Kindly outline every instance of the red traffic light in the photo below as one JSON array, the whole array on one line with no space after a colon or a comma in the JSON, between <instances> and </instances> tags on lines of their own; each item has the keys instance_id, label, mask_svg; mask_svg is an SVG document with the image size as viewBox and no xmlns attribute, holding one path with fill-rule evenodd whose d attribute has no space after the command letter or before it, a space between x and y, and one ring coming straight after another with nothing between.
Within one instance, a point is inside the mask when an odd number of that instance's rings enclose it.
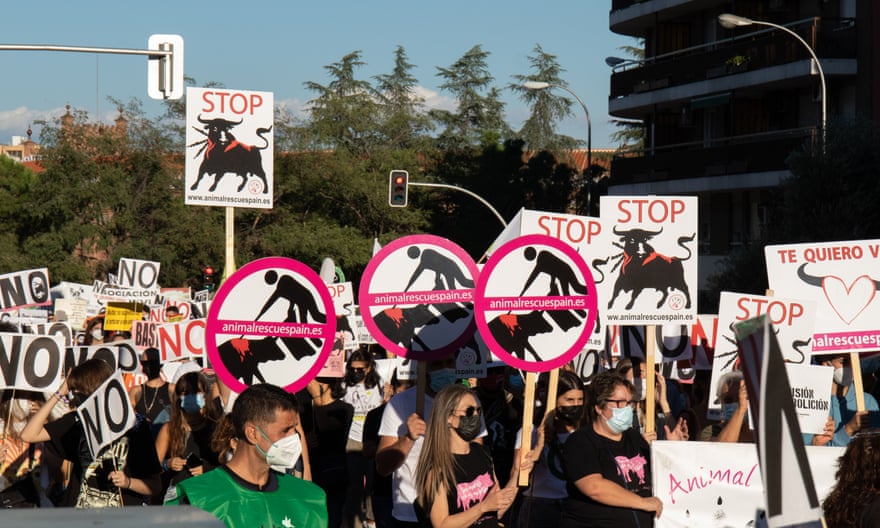
<instances>
[{"instance_id":1,"label":"red traffic light","mask_svg":"<svg viewBox=\"0 0 880 528\"><path fill-rule=\"evenodd\" d=\"M408 202L408 172L400 170L392 170L389 176L389 205L392 207L406 207Z\"/></svg>"}]
</instances>

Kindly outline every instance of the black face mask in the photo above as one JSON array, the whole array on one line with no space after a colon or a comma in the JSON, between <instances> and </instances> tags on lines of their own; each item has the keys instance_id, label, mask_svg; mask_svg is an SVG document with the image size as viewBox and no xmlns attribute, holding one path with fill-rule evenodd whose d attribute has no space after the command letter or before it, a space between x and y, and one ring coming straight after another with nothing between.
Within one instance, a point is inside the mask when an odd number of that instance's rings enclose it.
<instances>
[{"instance_id":1,"label":"black face mask","mask_svg":"<svg viewBox=\"0 0 880 528\"><path fill-rule=\"evenodd\" d=\"M456 432L464 441L469 442L475 439L479 434L481 425L479 413L471 416L460 416L460 424L458 428L454 428Z\"/></svg>"},{"instance_id":2,"label":"black face mask","mask_svg":"<svg viewBox=\"0 0 880 528\"><path fill-rule=\"evenodd\" d=\"M153 379L159 377L161 369L160 361L154 360L141 361L144 374L146 375L148 379Z\"/></svg>"},{"instance_id":3,"label":"black face mask","mask_svg":"<svg viewBox=\"0 0 880 528\"><path fill-rule=\"evenodd\" d=\"M583 405L575 405L571 406L563 406L557 407L556 412L558 417L565 422L571 424L575 423L583 414Z\"/></svg>"},{"instance_id":4,"label":"black face mask","mask_svg":"<svg viewBox=\"0 0 880 528\"><path fill-rule=\"evenodd\" d=\"M361 370L350 370L349 373L351 380L355 383L359 383L364 380L366 375L365 371Z\"/></svg>"}]
</instances>

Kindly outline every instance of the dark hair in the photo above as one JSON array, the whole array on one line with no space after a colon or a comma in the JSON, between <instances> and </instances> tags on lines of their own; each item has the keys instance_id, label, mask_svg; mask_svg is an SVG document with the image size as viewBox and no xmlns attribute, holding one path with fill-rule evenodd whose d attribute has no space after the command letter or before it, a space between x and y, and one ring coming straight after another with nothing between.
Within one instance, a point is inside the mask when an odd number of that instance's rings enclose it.
<instances>
[{"instance_id":1,"label":"dark hair","mask_svg":"<svg viewBox=\"0 0 880 528\"><path fill-rule=\"evenodd\" d=\"M67 377L67 385L69 391L81 394L83 396L89 396L103 384L114 373L114 369L104 360L96 358L92 358L72 368Z\"/></svg>"},{"instance_id":2,"label":"dark hair","mask_svg":"<svg viewBox=\"0 0 880 528\"><path fill-rule=\"evenodd\" d=\"M244 429L247 421L260 426L273 422L276 418L277 411L292 411L299 413L299 405L295 396L274 385L268 384L258 384L249 387L242 392L235 401L232 411L228 416L232 424L235 438L245 439Z\"/></svg>"},{"instance_id":3,"label":"dark hair","mask_svg":"<svg viewBox=\"0 0 880 528\"><path fill-rule=\"evenodd\" d=\"M625 386L632 395L634 392L634 386L624 377L620 373L613 371L607 371L594 376L588 388L586 402L587 410L590 420L595 421L598 416L596 409L597 406L602 406L606 404L618 386Z\"/></svg>"},{"instance_id":4,"label":"dark hair","mask_svg":"<svg viewBox=\"0 0 880 528\"><path fill-rule=\"evenodd\" d=\"M352 352L347 362L344 380L346 386L351 386L356 384L353 378L353 372L351 366L353 362L365 362L369 368L369 371L363 380L366 388L374 388L380 383L380 377L376 371L375 362L371 354L370 354L359 349Z\"/></svg>"},{"instance_id":5,"label":"dark hair","mask_svg":"<svg viewBox=\"0 0 880 528\"><path fill-rule=\"evenodd\" d=\"M187 431L184 425L185 418L179 403L183 395L203 393L205 397L205 406L202 411L202 415L207 419L214 422L218 421L223 415L218 399L210 398L210 385L205 375L200 372L189 372L180 377L174 386L174 393L172 397L171 415L168 423L169 441L169 456L185 457Z\"/></svg>"},{"instance_id":6,"label":"dark hair","mask_svg":"<svg viewBox=\"0 0 880 528\"><path fill-rule=\"evenodd\" d=\"M86 325L85 330L84 344L88 346L92 345L94 339L91 335L92 329L100 323L103 331L104 315L98 315L89 320ZM105 334L106 337L106 331Z\"/></svg>"},{"instance_id":7,"label":"dark hair","mask_svg":"<svg viewBox=\"0 0 880 528\"><path fill-rule=\"evenodd\" d=\"M838 469L836 473L836 483L822 504L825 519L828 526L858 526L861 515L864 509L880 491L880 429L869 429L854 435L842 456L838 460Z\"/></svg>"}]
</instances>

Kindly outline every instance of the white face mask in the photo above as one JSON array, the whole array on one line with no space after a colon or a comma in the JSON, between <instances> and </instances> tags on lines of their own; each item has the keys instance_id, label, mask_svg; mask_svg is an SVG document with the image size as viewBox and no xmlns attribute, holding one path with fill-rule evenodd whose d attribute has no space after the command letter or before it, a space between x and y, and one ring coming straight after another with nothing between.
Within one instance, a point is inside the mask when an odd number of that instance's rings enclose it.
<instances>
[{"instance_id":1,"label":"white face mask","mask_svg":"<svg viewBox=\"0 0 880 528\"><path fill-rule=\"evenodd\" d=\"M294 466L302 453L302 447L298 432L282 438L271 444L268 451L264 451L256 444L257 449L265 456L267 462L271 468L282 473ZM259 428L257 429L266 440L269 440L268 436Z\"/></svg>"},{"instance_id":2,"label":"white face mask","mask_svg":"<svg viewBox=\"0 0 880 528\"><path fill-rule=\"evenodd\" d=\"M91 331L91 335L93 339L103 339L103 331L100 329L94 329Z\"/></svg>"},{"instance_id":3,"label":"white face mask","mask_svg":"<svg viewBox=\"0 0 880 528\"><path fill-rule=\"evenodd\" d=\"M853 380L853 375L851 367L840 367L835 369L833 375L833 381L839 386L844 387L848 387L852 384Z\"/></svg>"}]
</instances>

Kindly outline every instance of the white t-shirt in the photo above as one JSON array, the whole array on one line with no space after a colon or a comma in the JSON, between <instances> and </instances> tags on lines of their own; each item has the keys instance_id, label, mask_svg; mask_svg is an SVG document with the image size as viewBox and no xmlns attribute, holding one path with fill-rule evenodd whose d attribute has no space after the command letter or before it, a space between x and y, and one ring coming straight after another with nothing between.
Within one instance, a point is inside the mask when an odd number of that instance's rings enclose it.
<instances>
[{"instance_id":1,"label":"white t-shirt","mask_svg":"<svg viewBox=\"0 0 880 528\"><path fill-rule=\"evenodd\" d=\"M533 466L531 481L531 486L523 491L523 495L539 498L556 499L563 499L567 497L566 483L562 471L561 448L571 433L557 433L557 442L555 446L546 444L542 451L540 461ZM515 448L520 450L522 446L522 428L517 433ZM537 441L537 426L532 431L532 447Z\"/></svg>"},{"instance_id":2,"label":"white t-shirt","mask_svg":"<svg viewBox=\"0 0 880 528\"><path fill-rule=\"evenodd\" d=\"M392 473L392 499L393 503L392 516L399 521L414 522L418 521L413 504L417 501L417 493L415 487L415 476L424 440L422 435L414 443L403 464ZM416 410L416 386L392 397L384 409L379 432L380 437L385 436L397 439L407 434L407 419ZM434 398L425 393L425 403L424 416L429 417ZM484 421L481 415L481 431L478 437L485 437L487 433Z\"/></svg>"},{"instance_id":3,"label":"white t-shirt","mask_svg":"<svg viewBox=\"0 0 880 528\"><path fill-rule=\"evenodd\" d=\"M343 401L352 405L354 409L354 413L349 433L349 438L358 442L362 442L363 428L366 416L370 410L374 409L383 403L383 398L380 384L368 389L363 382L346 387L346 392L343 397Z\"/></svg>"}]
</instances>

